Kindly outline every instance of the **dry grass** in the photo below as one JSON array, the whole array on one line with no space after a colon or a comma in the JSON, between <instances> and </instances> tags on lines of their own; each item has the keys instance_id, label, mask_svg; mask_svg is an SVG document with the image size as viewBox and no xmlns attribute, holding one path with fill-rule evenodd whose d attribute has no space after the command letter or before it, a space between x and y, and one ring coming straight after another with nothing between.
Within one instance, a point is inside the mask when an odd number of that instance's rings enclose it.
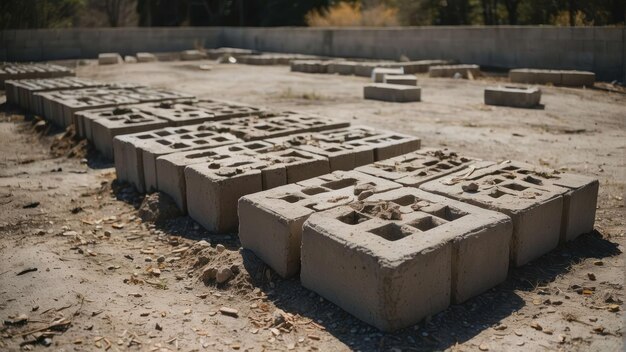
<instances>
[{"instance_id":1,"label":"dry grass","mask_svg":"<svg viewBox=\"0 0 626 352\"><path fill-rule=\"evenodd\" d=\"M398 26L397 13L397 9L385 6L383 3L363 10L359 4L352 4L341 2L331 7L327 10L313 10L305 16L306 23L310 26L315 27L338 27L361 26L383 27L384 26Z\"/></svg>"}]
</instances>

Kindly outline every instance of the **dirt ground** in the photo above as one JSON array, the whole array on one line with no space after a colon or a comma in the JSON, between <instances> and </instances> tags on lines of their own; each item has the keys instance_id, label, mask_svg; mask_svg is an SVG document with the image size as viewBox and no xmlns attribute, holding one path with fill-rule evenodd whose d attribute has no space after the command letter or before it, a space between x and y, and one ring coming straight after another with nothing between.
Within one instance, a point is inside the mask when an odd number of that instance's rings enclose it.
<instances>
[{"instance_id":1,"label":"dirt ground","mask_svg":"<svg viewBox=\"0 0 626 352\"><path fill-rule=\"evenodd\" d=\"M229 351L233 350L410 351L446 350L457 351L623 351L624 300L624 205L626 146L626 94L598 89L576 89L541 86L543 108L531 110L486 106L482 103L483 87L504 81L500 74L476 80L431 79L419 74L423 102L398 104L362 100L362 87L368 80L360 77L292 73L284 66L215 65L209 62L171 62L100 67L91 63L76 68L79 76L109 81L135 82L183 91L202 97L228 100L277 109L307 111L375 127L421 136L423 146L445 146L468 155L495 160L513 159L597 177L601 182L595 230L521 268L511 270L508 281L460 305L456 305L412 327L392 334L382 333L356 319L314 293L300 287L298 279L282 280L250 253L240 249L236 234L211 235L187 217L164 216L155 223L141 219L137 210L144 199L131 188L116 182L113 164L92 151L82 156L83 148L68 152L63 131L35 126L33 118L2 103L0 114L0 316L4 323L0 331L0 350L134 350ZM225 284L202 279L206 268L230 268L236 276ZM223 308L237 309L233 316Z\"/></svg>"}]
</instances>

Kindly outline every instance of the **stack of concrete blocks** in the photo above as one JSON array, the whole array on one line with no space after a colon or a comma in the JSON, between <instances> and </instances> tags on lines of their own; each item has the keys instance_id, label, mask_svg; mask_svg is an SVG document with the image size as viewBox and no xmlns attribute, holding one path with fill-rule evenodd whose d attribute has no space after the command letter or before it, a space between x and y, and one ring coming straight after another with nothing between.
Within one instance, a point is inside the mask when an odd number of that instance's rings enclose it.
<instances>
[{"instance_id":1,"label":"stack of concrete blocks","mask_svg":"<svg viewBox=\"0 0 626 352\"><path fill-rule=\"evenodd\" d=\"M521 108L532 108L536 107L540 104L541 96L541 90L535 87L497 86L499 87L491 87L485 88L484 95L484 101L486 105L505 106Z\"/></svg>"},{"instance_id":2,"label":"stack of concrete blocks","mask_svg":"<svg viewBox=\"0 0 626 352\"><path fill-rule=\"evenodd\" d=\"M156 189L158 183L156 167L156 159L161 156L177 152L214 148L237 143L242 141L231 134L205 130L200 124L180 127L172 127L141 133L116 136L113 140L114 159L117 177L120 181L126 181L133 185L140 193Z\"/></svg>"},{"instance_id":3,"label":"stack of concrete blocks","mask_svg":"<svg viewBox=\"0 0 626 352\"><path fill-rule=\"evenodd\" d=\"M385 68L377 67L372 70L371 78L373 83L383 83L386 75L404 75L404 69L400 67L401 68Z\"/></svg>"},{"instance_id":4,"label":"stack of concrete blocks","mask_svg":"<svg viewBox=\"0 0 626 352\"><path fill-rule=\"evenodd\" d=\"M169 154L157 158L156 166L157 180L157 187L158 191L168 194L183 213L187 213L187 191L184 169L190 165L217 162L234 154L242 154L253 156L258 151L272 149L273 145L267 142L261 141L252 141L229 145L212 149L194 150Z\"/></svg>"},{"instance_id":5,"label":"stack of concrete blocks","mask_svg":"<svg viewBox=\"0 0 626 352\"><path fill-rule=\"evenodd\" d=\"M241 55L237 57L238 63L252 65L290 65L291 62L295 60L316 60L320 57L315 56L299 54L279 53L260 53L262 54L250 55Z\"/></svg>"},{"instance_id":6,"label":"stack of concrete blocks","mask_svg":"<svg viewBox=\"0 0 626 352\"><path fill-rule=\"evenodd\" d=\"M63 77L61 78L39 79L11 80L6 82L5 86L7 102L19 106L24 109L32 112L38 115L43 115L43 109L41 97L33 94L41 92L80 89L84 88L103 87L107 83L82 78L72 77Z\"/></svg>"},{"instance_id":7,"label":"stack of concrete blocks","mask_svg":"<svg viewBox=\"0 0 626 352\"><path fill-rule=\"evenodd\" d=\"M354 126L346 128L307 134L303 134L266 140L276 146L275 150L281 147L301 150L326 157L329 161L331 171L344 170L351 170L359 166L411 152L419 149L421 140L416 137L388 131L374 129L362 126Z\"/></svg>"},{"instance_id":8,"label":"stack of concrete blocks","mask_svg":"<svg viewBox=\"0 0 626 352\"><path fill-rule=\"evenodd\" d=\"M598 189L598 181L584 176L561 173L518 162L506 162L500 164L476 168L470 172L461 172L422 184L420 188L426 191L439 194L489 209L501 212L511 217L514 227L510 250L511 261L516 266L521 266L537 258L553 249L561 242L572 239L581 234L589 232L593 229Z\"/></svg>"},{"instance_id":9,"label":"stack of concrete blocks","mask_svg":"<svg viewBox=\"0 0 626 352\"><path fill-rule=\"evenodd\" d=\"M330 63L329 61L315 60L292 60L290 64L290 69L292 72L315 73L328 73L328 68Z\"/></svg>"},{"instance_id":10,"label":"stack of concrete blocks","mask_svg":"<svg viewBox=\"0 0 626 352\"><path fill-rule=\"evenodd\" d=\"M400 85L417 86L417 78L416 76L411 74L397 75L393 74L394 75L386 74L383 78L383 82L381 83Z\"/></svg>"},{"instance_id":11,"label":"stack of concrete blocks","mask_svg":"<svg viewBox=\"0 0 626 352\"><path fill-rule=\"evenodd\" d=\"M482 163L479 159L463 156L459 156L456 152L445 149L429 148L424 148L392 158L390 158L356 168L357 171L374 176L396 182L404 186L413 187L417 187L426 182L439 178L475 165L481 165ZM493 165L489 161L486 165Z\"/></svg>"},{"instance_id":12,"label":"stack of concrete blocks","mask_svg":"<svg viewBox=\"0 0 626 352\"><path fill-rule=\"evenodd\" d=\"M101 65L109 65L123 63L124 61L119 53L100 53L98 56L98 64Z\"/></svg>"},{"instance_id":13,"label":"stack of concrete blocks","mask_svg":"<svg viewBox=\"0 0 626 352\"><path fill-rule=\"evenodd\" d=\"M430 67L428 72L430 77L442 77L453 78L457 76L466 79L475 77L479 77L481 74L480 67L477 65L439 65Z\"/></svg>"},{"instance_id":14,"label":"stack of concrete blocks","mask_svg":"<svg viewBox=\"0 0 626 352\"><path fill-rule=\"evenodd\" d=\"M220 58L224 56L231 56L237 58L241 56L248 55L252 55L256 53L255 51L247 49L223 47L222 47L215 49L210 49L206 50L208 58L215 60Z\"/></svg>"},{"instance_id":15,"label":"stack of concrete blocks","mask_svg":"<svg viewBox=\"0 0 626 352\"><path fill-rule=\"evenodd\" d=\"M210 231L223 233L237 230L238 221L237 214L237 202L240 197L290 183L298 182L307 179L325 174L329 172L328 160L323 157L298 150L287 150L277 151L264 151L255 155L232 154L227 158L212 162L192 165L185 168L185 177L187 189L187 209L190 216Z\"/></svg>"},{"instance_id":16,"label":"stack of concrete blocks","mask_svg":"<svg viewBox=\"0 0 626 352\"><path fill-rule=\"evenodd\" d=\"M595 76L594 72L569 70L555 70L533 69L515 69L509 71L509 80L514 83L539 84L551 84L559 86L584 87L593 87L595 80Z\"/></svg>"},{"instance_id":17,"label":"stack of concrete blocks","mask_svg":"<svg viewBox=\"0 0 626 352\"><path fill-rule=\"evenodd\" d=\"M113 137L120 135L138 133L168 127L168 121L142 111L140 109L130 106L125 107L118 107L110 109L92 110L76 113L80 115L84 123L85 138L92 142L97 150L109 159L113 159Z\"/></svg>"},{"instance_id":18,"label":"stack of concrete blocks","mask_svg":"<svg viewBox=\"0 0 626 352\"><path fill-rule=\"evenodd\" d=\"M421 87L398 84L380 83L372 83L364 86L364 99L377 100L391 102L419 102L421 99Z\"/></svg>"},{"instance_id":19,"label":"stack of concrete blocks","mask_svg":"<svg viewBox=\"0 0 626 352\"><path fill-rule=\"evenodd\" d=\"M206 54L201 51L197 50L185 50L180 53L180 59L184 61L201 60L206 58Z\"/></svg>"},{"instance_id":20,"label":"stack of concrete blocks","mask_svg":"<svg viewBox=\"0 0 626 352\"><path fill-rule=\"evenodd\" d=\"M303 286L316 292L358 318L384 331L392 331L412 325L447 308L452 303L460 303L506 280L509 258L508 246L513 231L509 216L413 188L405 187L373 195L363 201L312 214L303 225L301 251L301 267L300 278Z\"/></svg>"},{"instance_id":21,"label":"stack of concrete blocks","mask_svg":"<svg viewBox=\"0 0 626 352\"><path fill-rule=\"evenodd\" d=\"M146 52L139 52L136 54L137 62L142 63L154 62L158 61L156 56L154 54Z\"/></svg>"},{"instance_id":22,"label":"stack of concrete blocks","mask_svg":"<svg viewBox=\"0 0 626 352\"><path fill-rule=\"evenodd\" d=\"M75 76L75 72L68 68L62 66L50 64L39 64L5 63L0 65L0 89L4 89L5 81L10 80L33 79L55 78L62 77Z\"/></svg>"},{"instance_id":23,"label":"stack of concrete blocks","mask_svg":"<svg viewBox=\"0 0 626 352\"><path fill-rule=\"evenodd\" d=\"M155 115L168 121L170 126L182 126L202 123L206 121L218 121L241 117L254 116L269 116L269 113L262 109L233 103L207 99L200 100L189 100L183 101L179 100L159 102L155 103L143 104L138 107L145 111Z\"/></svg>"},{"instance_id":24,"label":"stack of concrete blocks","mask_svg":"<svg viewBox=\"0 0 626 352\"><path fill-rule=\"evenodd\" d=\"M300 254L302 227L307 218L312 214L366 199L371 195L399 188L402 185L354 171L335 171L333 173L241 197L238 202L239 226L239 236L242 247L252 251L283 278L287 278L297 274L300 268Z\"/></svg>"},{"instance_id":25,"label":"stack of concrete blocks","mask_svg":"<svg viewBox=\"0 0 626 352\"><path fill-rule=\"evenodd\" d=\"M315 132L341 128L349 126L349 122L345 122L321 116L291 112L285 112L276 114L270 117L255 116L242 118L237 118L203 125L208 130L230 133L246 141L259 140L284 136L298 133L311 132Z\"/></svg>"}]
</instances>

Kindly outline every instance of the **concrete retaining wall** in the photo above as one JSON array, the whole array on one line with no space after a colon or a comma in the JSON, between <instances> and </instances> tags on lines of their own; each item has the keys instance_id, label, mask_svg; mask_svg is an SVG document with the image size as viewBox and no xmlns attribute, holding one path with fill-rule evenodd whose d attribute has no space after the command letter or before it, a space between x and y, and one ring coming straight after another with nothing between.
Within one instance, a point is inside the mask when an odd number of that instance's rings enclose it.
<instances>
[{"instance_id":1,"label":"concrete retaining wall","mask_svg":"<svg viewBox=\"0 0 626 352\"><path fill-rule=\"evenodd\" d=\"M412 59L454 59L464 63L473 63L485 66L508 68L524 67L531 68L572 69L594 71L601 80L626 80L626 29L622 27L590 27L580 28L558 27L415 27L393 28L320 28L288 27L271 28L231 27L188 27L184 28L148 28L40 30L14 30L0 32L0 60L16 61L73 58L95 58L99 52L115 51L124 54L132 54L138 51L173 51L193 48L195 42L207 48L226 46L254 49L264 51L285 52L361 58L396 59L401 55L405 55Z\"/></svg>"}]
</instances>

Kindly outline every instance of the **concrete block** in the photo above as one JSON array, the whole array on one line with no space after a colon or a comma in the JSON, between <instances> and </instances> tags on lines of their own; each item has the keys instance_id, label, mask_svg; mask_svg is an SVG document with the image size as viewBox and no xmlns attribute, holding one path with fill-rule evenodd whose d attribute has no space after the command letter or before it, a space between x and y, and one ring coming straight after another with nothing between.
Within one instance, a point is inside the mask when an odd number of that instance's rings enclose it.
<instances>
[{"instance_id":1,"label":"concrete block","mask_svg":"<svg viewBox=\"0 0 626 352\"><path fill-rule=\"evenodd\" d=\"M98 64L101 65L107 65L123 63L124 61L119 53L100 53L98 56Z\"/></svg>"},{"instance_id":2,"label":"concrete block","mask_svg":"<svg viewBox=\"0 0 626 352\"><path fill-rule=\"evenodd\" d=\"M484 91L484 101L486 105L505 106L523 108L533 108L539 105L541 97L541 90L537 88L533 87L497 86L499 87L487 87Z\"/></svg>"},{"instance_id":3,"label":"concrete block","mask_svg":"<svg viewBox=\"0 0 626 352\"><path fill-rule=\"evenodd\" d=\"M424 183L450 174L464 169L481 161L475 158L459 155L455 152L447 149L426 148L418 150L409 153L356 168L357 171L396 182L408 187L417 187Z\"/></svg>"},{"instance_id":4,"label":"concrete block","mask_svg":"<svg viewBox=\"0 0 626 352\"><path fill-rule=\"evenodd\" d=\"M419 61L415 61L401 62L396 64L404 69L404 73L408 74L423 73L427 73L430 67L433 66L446 65L450 65L455 62L451 60L417 60Z\"/></svg>"},{"instance_id":5,"label":"concrete block","mask_svg":"<svg viewBox=\"0 0 626 352\"><path fill-rule=\"evenodd\" d=\"M124 57L124 62L127 63L137 63L138 61L136 57L129 55L128 55Z\"/></svg>"},{"instance_id":6,"label":"concrete block","mask_svg":"<svg viewBox=\"0 0 626 352\"><path fill-rule=\"evenodd\" d=\"M198 50L186 50L181 52L180 57L181 60L186 61L197 60L201 60L206 58L206 55L202 52Z\"/></svg>"},{"instance_id":7,"label":"concrete block","mask_svg":"<svg viewBox=\"0 0 626 352\"><path fill-rule=\"evenodd\" d=\"M167 121L145 113L135 108L125 107L118 108L92 111L79 112L85 124L86 138L92 142L97 150L101 152L107 158L112 159L114 155L113 148L113 138L118 135L131 134L167 127L168 123Z\"/></svg>"},{"instance_id":8,"label":"concrete block","mask_svg":"<svg viewBox=\"0 0 626 352\"><path fill-rule=\"evenodd\" d=\"M462 78L466 79L470 77L470 75L473 77L479 77L481 74L480 67L477 65L440 65L436 66L429 67L429 77L444 77L453 78L456 74L460 74Z\"/></svg>"},{"instance_id":9,"label":"concrete block","mask_svg":"<svg viewBox=\"0 0 626 352\"><path fill-rule=\"evenodd\" d=\"M300 252L302 228L303 223L311 214L354 202L363 199L371 194L383 192L401 187L399 184L353 171L337 171L329 174L300 182L245 196L239 199L238 208L239 220L239 237L243 247L251 250L280 275L285 278L295 275L300 269Z\"/></svg>"},{"instance_id":10,"label":"concrete block","mask_svg":"<svg viewBox=\"0 0 626 352\"><path fill-rule=\"evenodd\" d=\"M269 143L261 141L253 141L251 142L239 143L207 150L205 149L174 153L158 157L156 162L157 186L158 190L169 195L183 212L187 212L186 191L186 183L184 175L184 168L190 165L205 163L218 162L221 160L230 158L236 154L257 155L255 152L262 149L270 149L273 145Z\"/></svg>"},{"instance_id":11,"label":"concrete block","mask_svg":"<svg viewBox=\"0 0 626 352\"><path fill-rule=\"evenodd\" d=\"M386 74L383 78L383 83L392 84L406 85L413 86L417 86L417 77L414 75L404 75Z\"/></svg>"},{"instance_id":12,"label":"concrete block","mask_svg":"<svg viewBox=\"0 0 626 352\"><path fill-rule=\"evenodd\" d=\"M384 331L392 331L412 325L426 317L442 311L452 302L461 302L484 291L505 280L508 268L508 246L512 231L511 218L499 213L484 210L474 206L412 188L402 188L371 196L365 201L312 214L304 224L302 237L300 278L303 286L309 288L358 318Z\"/></svg>"},{"instance_id":13,"label":"concrete block","mask_svg":"<svg viewBox=\"0 0 626 352\"><path fill-rule=\"evenodd\" d=\"M305 179L315 177L329 172L328 162L325 158L304 152L292 150L285 150L278 152L267 152L260 156L235 155L231 158L215 162L191 165L185 168L185 178L187 190L187 209L190 216L210 231L215 232L237 231L237 201L242 196L290 183L301 181Z\"/></svg>"},{"instance_id":14,"label":"concrete block","mask_svg":"<svg viewBox=\"0 0 626 352\"><path fill-rule=\"evenodd\" d=\"M516 266L521 266L539 257L555 248L559 242L564 204L564 196L569 190L549 183L537 182L535 177L515 173L519 168L515 162L511 162L479 168L475 166L470 172L463 171L435 180L422 184L421 189L446 196L506 214L512 218L514 227L510 250L512 263Z\"/></svg>"},{"instance_id":15,"label":"concrete block","mask_svg":"<svg viewBox=\"0 0 626 352\"><path fill-rule=\"evenodd\" d=\"M257 116L238 118L210 123L205 124L205 129L210 130L230 133L246 141L267 139L305 132L314 132L341 128L349 126L349 122L345 122L321 116L291 112L281 112L265 118Z\"/></svg>"},{"instance_id":16,"label":"concrete block","mask_svg":"<svg viewBox=\"0 0 626 352\"><path fill-rule=\"evenodd\" d=\"M567 70L563 70L561 74L561 85L565 86L578 87L593 87L595 80L595 73L591 72L583 71Z\"/></svg>"},{"instance_id":17,"label":"concrete block","mask_svg":"<svg viewBox=\"0 0 626 352\"><path fill-rule=\"evenodd\" d=\"M509 78L511 82L516 83L539 84L546 84L561 85L561 72L557 70L548 70L526 69L514 69L509 71Z\"/></svg>"},{"instance_id":18,"label":"concrete block","mask_svg":"<svg viewBox=\"0 0 626 352\"><path fill-rule=\"evenodd\" d=\"M355 72L355 67L357 64L356 62L346 61L333 61L335 62L330 62L328 66L327 71L330 75L335 73L341 75L353 75Z\"/></svg>"},{"instance_id":19,"label":"concrete block","mask_svg":"<svg viewBox=\"0 0 626 352\"><path fill-rule=\"evenodd\" d=\"M16 63L0 63L0 89L4 89L5 81L12 80L53 78L75 76L75 72L72 70L63 66L48 64L44 64L34 63L30 64Z\"/></svg>"},{"instance_id":20,"label":"concrete block","mask_svg":"<svg viewBox=\"0 0 626 352\"><path fill-rule=\"evenodd\" d=\"M182 126L202 123L208 121L214 121L225 120L238 117L255 116L259 116L267 114L264 110L249 106L227 102L206 99L198 100L190 99L192 100L173 100L154 103L143 104L137 107L141 110L168 121L170 126Z\"/></svg>"},{"instance_id":21,"label":"concrete block","mask_svg":"<svg viewBox=\"0 0 626 352\"><path fill-rule=\"evenodd\" d=\"M251 55L256 53L255 51L247 49L236 48L224 47L214 49L210 49L206 51L209 58L212 59L217 59L225 55L232 56L236 58L243 55Z\"/></svg>"},{"instance_id":22,"label":"concrete block","mask_svg":"<svg viewBox=\"0 0 626 352\"><path fill-rule=\"evenodd\" d=\"M398 68L391 68L377 67L372 70L371 78L373 83L383 83L385 75L403 75L404 73L404 69L400 67Z\"/></svg>"},{"instance_id":23,"label":"concrete block","mask_svg":"<svg viewBox=\"0 0 626 352\"><path fill-rule=\"evenodd\" d=\"M145 52L140 52L136 54L137 60L137 62L142 63L152 62L156 62L157 60L156 56L153 54Z\"/></svg>"},{"instance_id":24,"label":"concrete block","mask_svg":"<svg viewBox=\"0 0 626 352\"><path fill-rule=\"evenodd\" d=\"M374 84L369 84L364 87L364 98L367 99L378 100L390 102L418 102L421 98L421 89L422 88L404 85L381 83L372 83Z\"/></svg>"}]
</instances>

